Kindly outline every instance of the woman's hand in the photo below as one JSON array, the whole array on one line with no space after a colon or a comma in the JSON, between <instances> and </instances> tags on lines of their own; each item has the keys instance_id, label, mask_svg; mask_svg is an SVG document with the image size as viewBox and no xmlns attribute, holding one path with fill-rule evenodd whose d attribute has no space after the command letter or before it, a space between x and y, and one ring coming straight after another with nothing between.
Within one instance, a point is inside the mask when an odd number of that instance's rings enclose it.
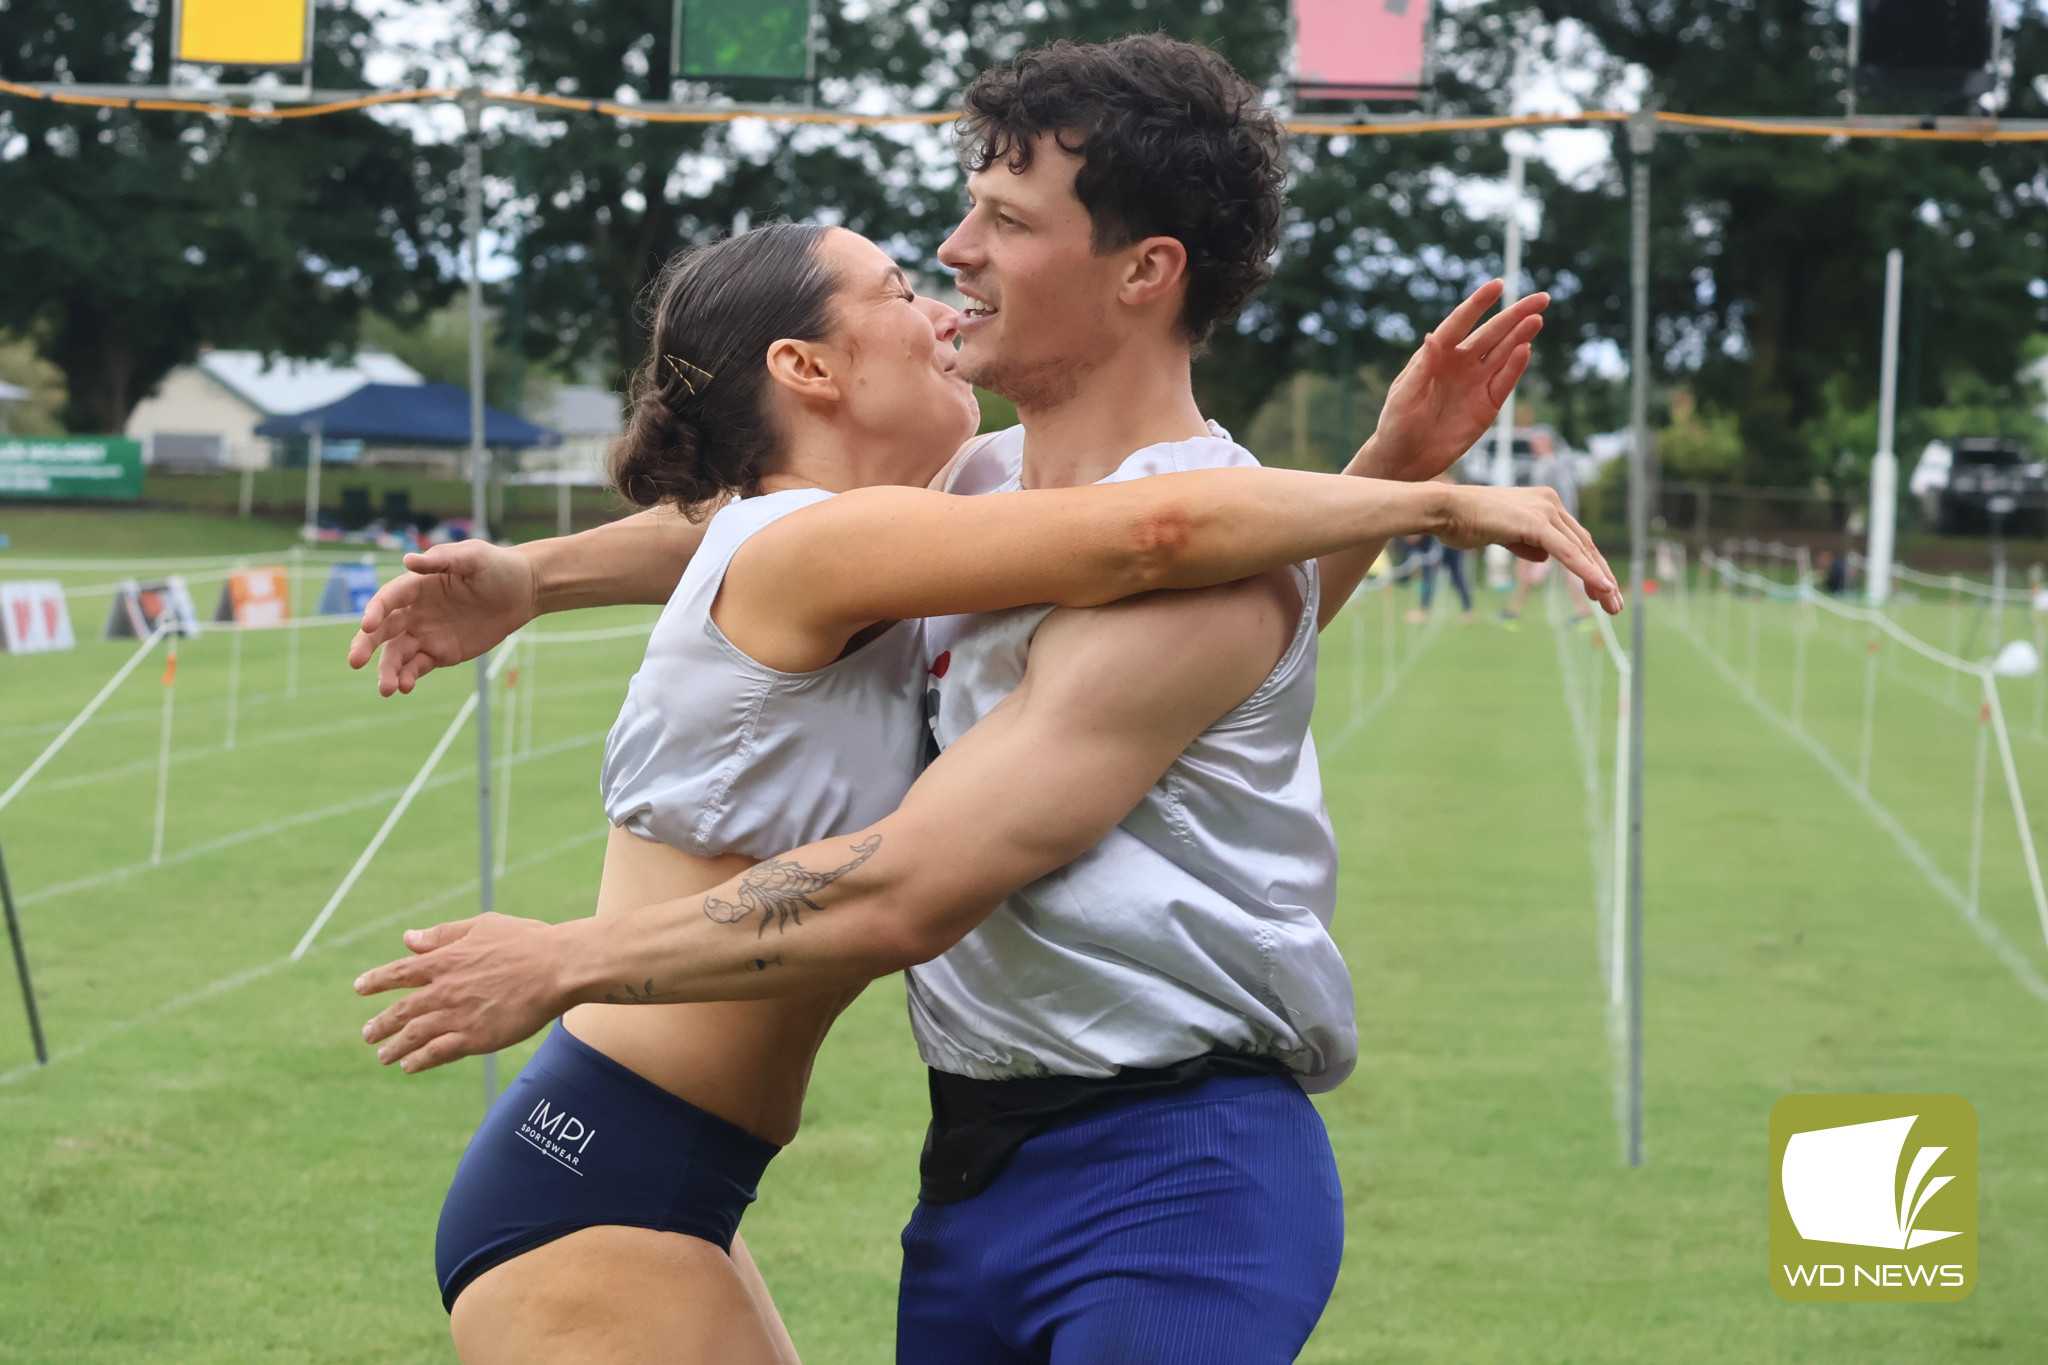
<instances>
[{"instance_id":1,"label":"woman's hand","mask_svg":"<svg viewBox=\"0 0 2048 1365\"><path fill-rule=\"evenodd\" d=\"M531 1036L575 1003L559 980L564 946L582 925L561 925L495 914L486 914L404 934L411 956L366 972L354 982L357 994L367 996L395 989L412 990L364 1025L363 1040L378 1047L378 1060L413 1074L463 1057L501 1050Z\"/></svg>"},{"instance_id":2,"label":"woman's hand","mask_svg":"<svg viewBox=\"0 0 2048 1365\"><path fill-rule=\"evenodd\" d=\"M1618 582L1588 532L1565 509L1558 495L1548 487L1502 488L1480 485L1448 485L1438 539L1451 549L1474 549L1487 544L1501 544L1521 558L1536 561L1555 559L1584 583L1588 596L1613 615L1624 608Z\"/></svg>"}]
</instances>

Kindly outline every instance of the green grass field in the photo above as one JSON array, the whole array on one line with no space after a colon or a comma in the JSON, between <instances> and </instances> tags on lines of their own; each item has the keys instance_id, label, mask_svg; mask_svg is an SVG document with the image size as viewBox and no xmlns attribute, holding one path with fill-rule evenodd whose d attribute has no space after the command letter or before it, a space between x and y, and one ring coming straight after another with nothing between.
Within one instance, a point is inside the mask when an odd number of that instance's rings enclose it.
<instances>
[{"instance_id":1,"label":"green grass field","mask_svg":"<svg viewBox=\"0 0 2048 1365\"><path fill-rule=\"evenodd\" d=\"M1304 1359L1320 1362L1959 1361L2037 1358L2048 1331L2048 1178L2039 1159L2048 1131L2038 1040L2048 1008L2019 975L2048 969L1994 755L1986 821L1981 917L2019 963L2005 961L1812 750L1764 713L1789 713L1794 653L1791 608L1694 593L1689 633L1659 598L1649 641L1645 1166L1622 1165L1602 970L1596 823L1607 756L1575 745L1564 679L1605 669L1586 634L1452 621L1391 628L1398 685L1386 692L1388 625L1375 598L1326 635L1318 735L1344 866L1337 932L1356 977L1364 1056L1353 1080L1322 1100L1349 1194L1349 1254L1334 1300ZM35 1071L11 985L0 991L0 1361L449 1361L430 1253L440 1195L482 1105L480 1062L410 1078L373 1065L352 975L399 952L399 928L469 913L475 904L474 738L467 733L303 962L285 959L462 700L466 669L390 702L340 663L345 629L302 631L299 688L287 697L284 635L245 638L237 748L224 750L229 640L186 642L178 676L164 861L149 866L162 670L147 662L0 821L56 1061ZM1792 1305L1766 1282L1766 1115L1777 1097L1800 1091L1959 1092L1979 1109L1982 1153L1981 1287L1953 1305ZM873 985L826 1044L799 1140L776 1162L746 1228L808 1363L889 1361L897 1234L912 1202L925 1096L897 980ZM521 665L504 910L553 918L587 912L602 858L596 765L639 641L543 645ZM1977 699L1916 660L1882 653L1870 793L1945 879L1966 885ZM0 784L11 781L133 648L96 640L104 598L74 603L83 643L73 654L0 659ZM9 514L10 556L275 551L286 543L230 521ZM1861 632L1825 618L1806 644L1803 721L1854 784L1867 657ZM2004 692L2028 798L2048 812L2048 761L2031 680ZM1924 602L1899 618L1947 649L1946 607ZM645 622L642 609L548 622L558 630ZM1612 731L1612 677L1594 735Z\"/></svg>"}]
</instances>

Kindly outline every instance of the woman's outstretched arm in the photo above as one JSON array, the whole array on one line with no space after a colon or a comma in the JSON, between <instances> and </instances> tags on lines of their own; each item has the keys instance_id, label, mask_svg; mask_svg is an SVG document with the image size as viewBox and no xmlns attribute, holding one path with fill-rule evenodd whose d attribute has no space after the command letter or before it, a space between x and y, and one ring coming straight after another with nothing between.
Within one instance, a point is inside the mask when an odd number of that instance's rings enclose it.
<instances>
[{"instance_id":1,"label":"woman's outstretched arm","mask_svg":"<svg viewBox=\"0 0 2048 1365\"><path fill-rule=\"evenodd\" d=\"M857 489L793 513L749 539L733 558L714 615L734 645L771 667L803 672L833 660L852 636L877 621L993 610L1038 603L1084 608L1155 590L1205 587L1396 535L1430 533L1454 543L1507 543L1535 557L1554 557L1587 582L1589 595L1606 602L1615 591L1612 575L1589 538L1547 489L1500 489L1407 483L1283 470L1239 467L1160 475L1126 482L968 497L900 487Z\"/></svg>"}]
</instances>

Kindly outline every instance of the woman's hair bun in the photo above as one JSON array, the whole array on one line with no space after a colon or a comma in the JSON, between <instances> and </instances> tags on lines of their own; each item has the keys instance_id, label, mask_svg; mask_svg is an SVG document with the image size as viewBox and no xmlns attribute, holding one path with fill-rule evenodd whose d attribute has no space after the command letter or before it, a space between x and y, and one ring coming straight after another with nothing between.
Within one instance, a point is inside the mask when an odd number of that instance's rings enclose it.
<instances>
[{"instance_id":1,"label":"woman's hair bun","mask_svg":"<svg viewBox=\"0 0 2048 1365\"><path fill-rule=\"evenodd\" d=\"M726 497L754 495L776 452L778 438L767 408L766 351L777 339L821 340L829 333L836 282L817 251L826 229L820 225L777 222L676 254L648 286L649 351L633 377L628 422L608 455L612 479L622 496L642 507L674 502L692 516Z\"/></svg>"}]
</instances>

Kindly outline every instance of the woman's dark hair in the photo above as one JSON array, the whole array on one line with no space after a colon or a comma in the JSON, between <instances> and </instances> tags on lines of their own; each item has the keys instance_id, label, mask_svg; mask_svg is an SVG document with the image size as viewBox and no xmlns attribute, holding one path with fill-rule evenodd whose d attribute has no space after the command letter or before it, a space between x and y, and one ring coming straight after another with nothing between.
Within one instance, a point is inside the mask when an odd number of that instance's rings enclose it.
<instances>
[{"instance_id":1,"label":"woman's dark hair","mask_svg":"<svg viewBox=\"0 0 2048 1365\"><path fill-rule=\"evenodd\" d=\"M1217 322L1236 314L1270 278L1284 207L1281 126L1254 87L1210 48L1151 32L1093 45L1058 39L981 74L966 90L959 127L964 162L971 172L1002 162L1020 173L1031 165L1034 137L1049 133L1084 160L1074 181L1077 197L1090 214L1096 251L1110 251L1149 236L1172 236L1187 248L1187 290L1181 324L1190 341L1199 347Z\"/></svg>"},{"instance_id":2,"label":"woman's dark hair","mask_svg":"<svg viewBox=\"0 0 2048 1365\"><path fill-rule=\"evenodd\" d=\"M777 222L675 255L646 289L650 342L647 358L633 377L626 429L610 449L610 474L621 495L641 507L672 501L693 517L724 495L754 495L778 439L766 411L766 351L778 338L819 341L830 331L837 281L818 253L825 226Z\"/></svg>"}]
</instances>

